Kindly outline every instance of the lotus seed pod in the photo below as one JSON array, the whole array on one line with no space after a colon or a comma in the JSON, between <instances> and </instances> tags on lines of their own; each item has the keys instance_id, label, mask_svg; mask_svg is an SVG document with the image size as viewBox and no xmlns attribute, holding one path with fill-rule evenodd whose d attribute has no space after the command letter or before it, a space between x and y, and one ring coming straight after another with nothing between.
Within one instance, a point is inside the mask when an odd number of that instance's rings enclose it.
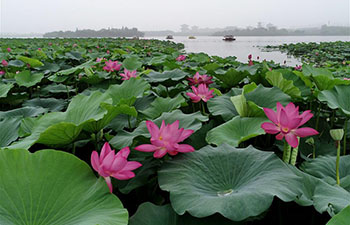
<instances>
[{"instance_id":1,"label":"lotus seed pod","mask_svg":"<svg viewBox=\"0 0 350 225\"><path fill-rule=\"evenodd\" d=\"M338 141L342 140L342 139L344 135L344 130L342 129L332 129L331 131L330 129L330 134L333 139L333 140Z\"/></svg>"}]
</instances>

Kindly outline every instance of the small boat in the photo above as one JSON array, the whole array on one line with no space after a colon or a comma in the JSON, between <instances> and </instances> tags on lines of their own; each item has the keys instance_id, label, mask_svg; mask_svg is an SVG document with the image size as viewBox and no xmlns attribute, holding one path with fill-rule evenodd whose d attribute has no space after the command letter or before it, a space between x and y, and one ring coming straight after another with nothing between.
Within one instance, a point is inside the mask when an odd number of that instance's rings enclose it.
<instances>
[{"instance_id":1,"label":"small boat","mask_svg":"<svg viewBox=\"0 0 350 225\"><path fill-rule=\"evenodd\" d=\"M189 36L188 39L196 39L196 37L194 36Z\"/></svg>"},{"instance_id":2,"label":"small boat","mask_svg":"<svg viewBox=\"0 0 350 225\"><path fill-rule=\"evenodd\" d=\"M166 39L174 39L172 35L167 35Z\"/></svg>"},{"instance_id":3,"label":"small boat","mask_svg":"<svg viewBox=\"0 0 350 225\"><path fill-rule=\"evenodd\" d=\"M235 39L233 35L225 35L223 40L226 41L235 41L236 39L236 37Z\"/></svg>"}]
</instances>

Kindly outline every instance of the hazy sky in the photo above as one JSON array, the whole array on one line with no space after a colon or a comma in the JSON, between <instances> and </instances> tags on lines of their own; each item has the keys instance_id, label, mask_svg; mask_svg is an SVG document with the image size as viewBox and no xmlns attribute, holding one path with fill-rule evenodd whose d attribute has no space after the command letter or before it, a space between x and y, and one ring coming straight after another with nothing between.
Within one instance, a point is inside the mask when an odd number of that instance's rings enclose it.
<instances>
[{"instance_id":1,"label":"hazy sky","mask_svg":"<svg viewBox=\"0 0 350 225\"><path fill-rule=\"evenodd\" d=\"M350 25L350 9L349 0L213 0L119 0L1 0L1 14L0 18L1 32L6 33L28 33L32 32L41 33L58 30L71 30L87 28L96 29L111 27L118 28L122 26L136 27L142 30L162 30L166 29L179 30L181 24L196 25L200 27L251 26L256 26L258 21L265 23L271 22L279 27L284 27L288 28L318 26L323 24L340 25Z\"/></svg>"}]
</instances>

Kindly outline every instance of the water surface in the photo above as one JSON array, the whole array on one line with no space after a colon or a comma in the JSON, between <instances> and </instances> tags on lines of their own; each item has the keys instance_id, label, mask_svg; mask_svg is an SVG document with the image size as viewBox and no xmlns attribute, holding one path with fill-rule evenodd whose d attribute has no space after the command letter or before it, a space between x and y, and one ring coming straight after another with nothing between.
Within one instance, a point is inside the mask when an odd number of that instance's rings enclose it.
<instances>
[{"instance_id":1,"label":"water surface","mask_svg":"<svg viewBox=\"0 0 350 225\"><path fill-rule=\"evenodd\" d=\"M196 53L203 52L212 55L216 55L221 57L236 56L238 61L244 62L248 62L247 55L252 54L254 60L257 60L257 56L259 56L259 62L265 59L269 61L271 60L283 64L285 60L287 65L293 66L301 64L300 60L278 51L267 52L263 50L263 47L269 45L277 45L293 43L304 42L306 43L311 42L322 42L345 41L350 41L350 36L262 36L264 37L240 36L236 37L236 41L230 42L223 41L222 37L204 36L199 36L194 39L190 39L186 36L174 36L173 42L184 43L186 52L192 52ZM150 39L166 40L165 37L144 37Z\"/></svg>"}]
</instances>

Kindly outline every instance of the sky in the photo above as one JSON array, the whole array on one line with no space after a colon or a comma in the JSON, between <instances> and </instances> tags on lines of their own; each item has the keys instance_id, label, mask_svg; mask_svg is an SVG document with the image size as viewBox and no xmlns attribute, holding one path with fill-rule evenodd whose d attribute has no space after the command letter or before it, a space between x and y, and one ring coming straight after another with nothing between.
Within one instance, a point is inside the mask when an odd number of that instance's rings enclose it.
<instances>
[{"instance_id":1,"label":"sky","mask_svg":"<svg viewBox=\"0 0 350 225\"><path fill-rule=\"evenodd\" d=\"M89 0L0 0L1 5L0 24L0 33L42 33L59 30L92 29L98 29L111 27L118 28L124 26L137 28L142 31L171 29L179 32L181 24L195 25L201 27L211 27L209 28L232 26L244 27L249 26L256 26L258 22L271 23L281 28L291 28L319 26L323 24L336 25L350 25L350 0L90 0Z\"/></svg>"}]
</instances>

